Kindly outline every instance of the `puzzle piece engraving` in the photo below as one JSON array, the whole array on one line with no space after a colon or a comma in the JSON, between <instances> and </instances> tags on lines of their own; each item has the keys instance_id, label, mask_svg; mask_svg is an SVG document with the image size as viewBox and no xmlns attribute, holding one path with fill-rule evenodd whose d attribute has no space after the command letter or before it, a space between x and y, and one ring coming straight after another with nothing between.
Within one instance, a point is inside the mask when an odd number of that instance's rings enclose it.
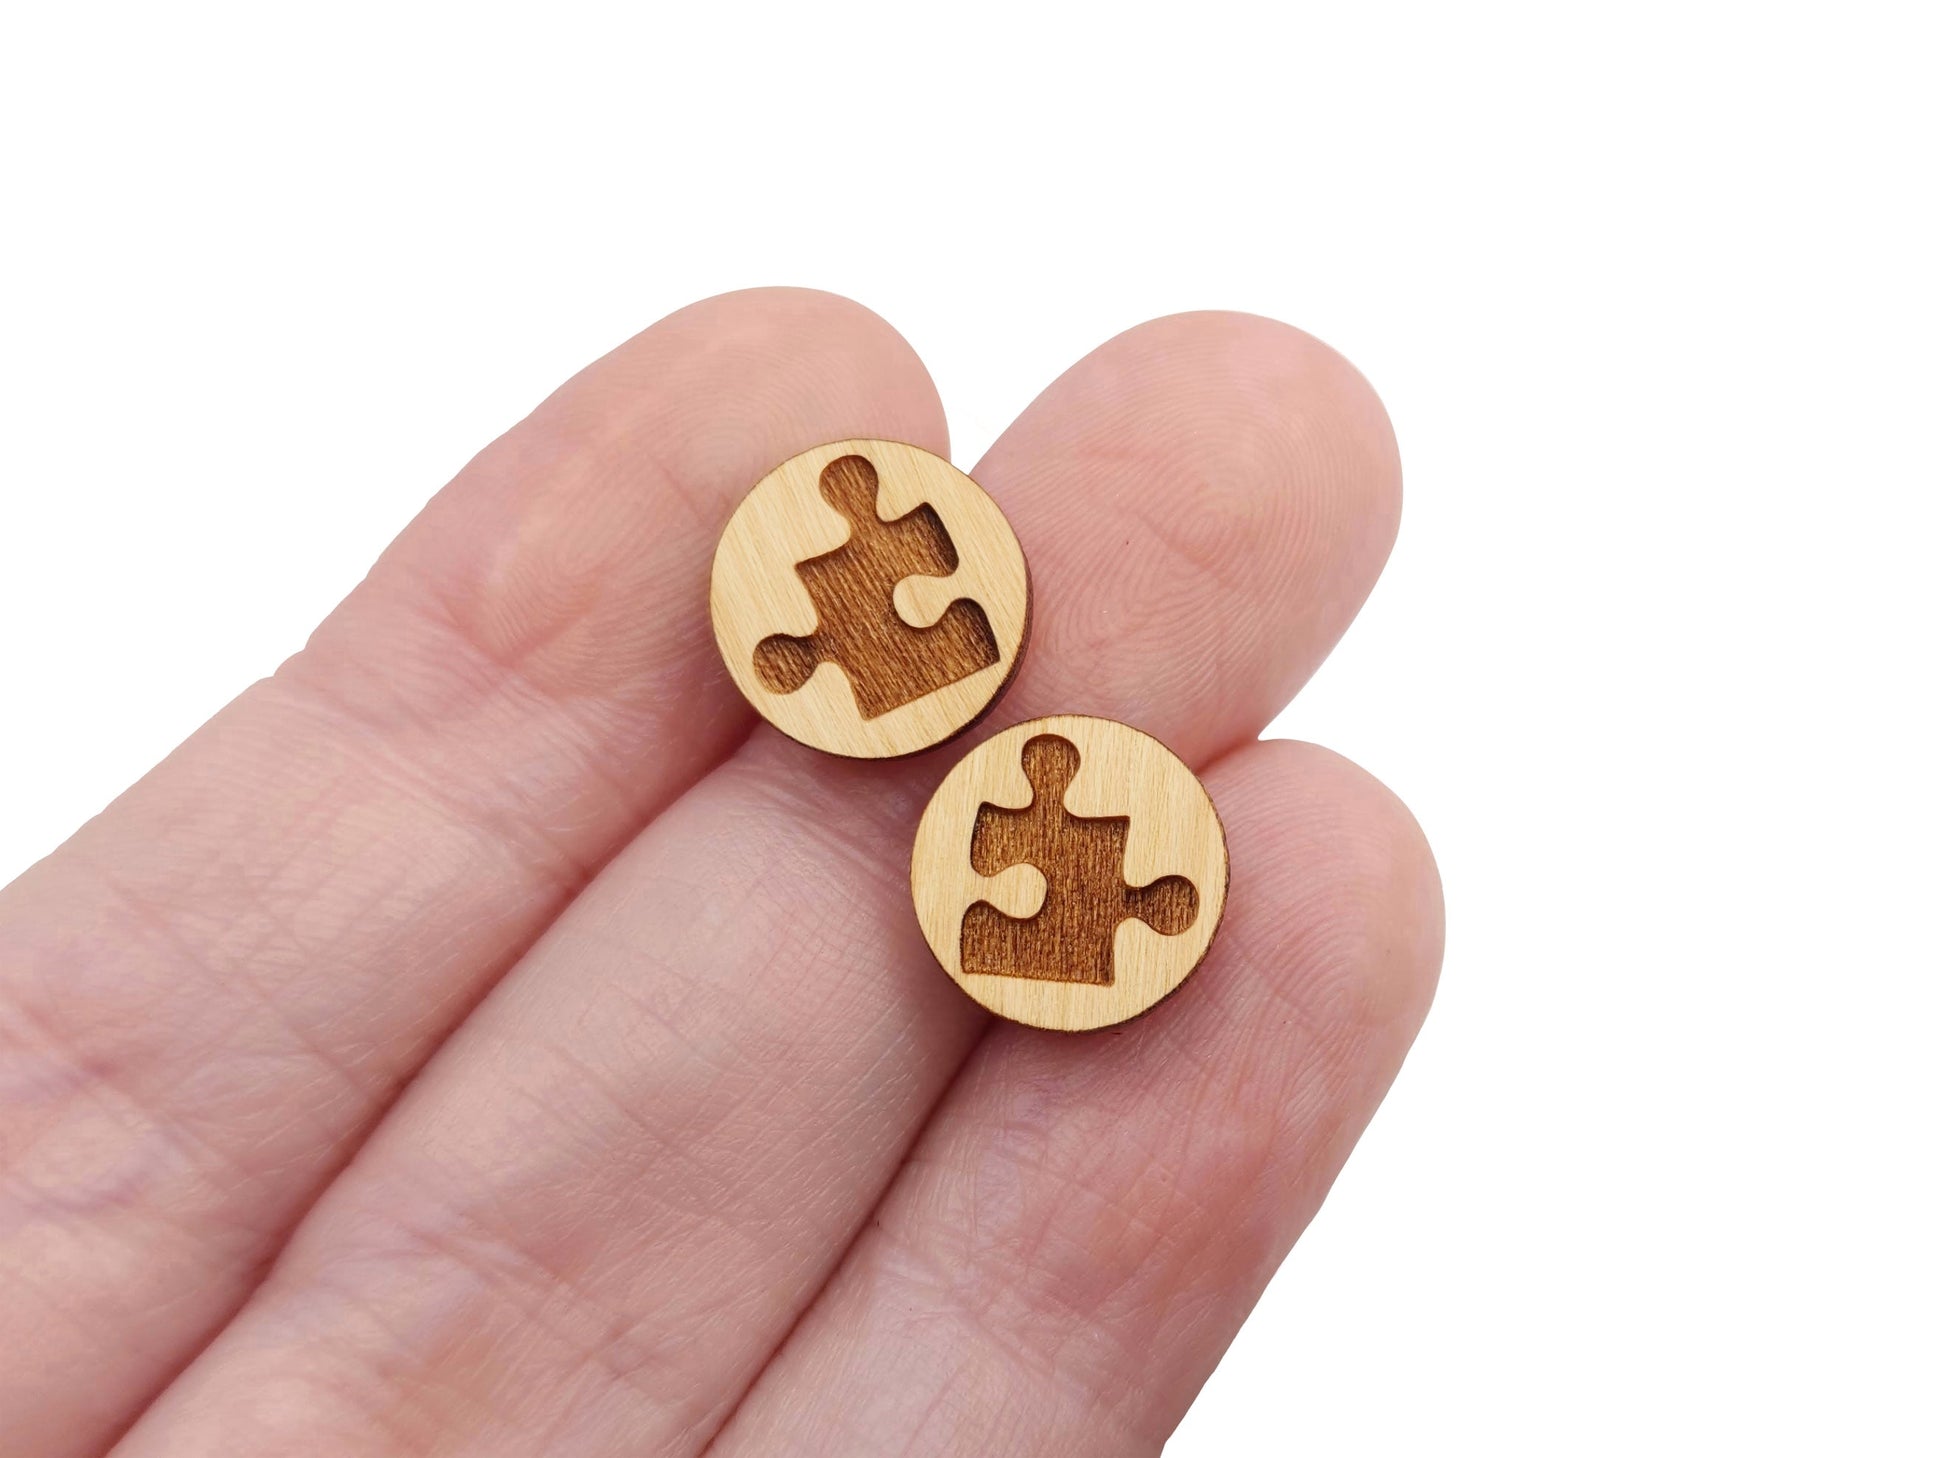
<instances>
[{"instance_id":1,"label":"puzzle piece engraving","mask_svg":"<svg viewBox=\"0 0 1946 1458\"><path fill-rule=\"evenodd\" d=\"M1113 984L1115 933L1122 920L1136 917L1164 936L1180 935L1195 922L1198 900L1195 886L1182 876L1165 876L1144 887L1131 887L1123 880L1129 817L1083 818L1068 813L1063 799L1082 762L1076 745L1056 735L1038 735L1021 747L1021 767L1033 789L1033 802L1020 811L982 803L976 817L969 854L974 872L990 878L1015 865L1030 864L1041 872L1047 887L1040 910L1025 920L1009 917L984 900L968 906L961 924L961 965L965 972L1106 985Z\"/></svg>"},{"instance_id":2,"label":"puzzle piece engraving","mask_svg":"<svg viewBox=\"0 0 1946 1458\"><path fill-rule=\"evenodd\" d=\"M845 673L862 717L871 720L999 662L999 648L985 611L972 599L956 599L933 626L916 629L899 616L892 599L899 582L914 576L948 577L958 570L959 556L938 513L926 504L889 523L877 514L878 474L869 460L857 454L832 460L819 476L820 494L850 522L850 537L841 547L795 565L817 613L818 627L808 636L772 635L756 645L754 667L767 689L787 695L801 689L822 662L833 662Z\"/></svg>"}]
</instances>

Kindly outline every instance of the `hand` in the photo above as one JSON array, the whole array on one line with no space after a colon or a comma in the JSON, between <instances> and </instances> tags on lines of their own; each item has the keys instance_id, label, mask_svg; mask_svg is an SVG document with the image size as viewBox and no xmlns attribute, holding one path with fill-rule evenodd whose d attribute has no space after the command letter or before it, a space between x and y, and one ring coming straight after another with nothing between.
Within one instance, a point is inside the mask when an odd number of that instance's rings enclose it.
<instances>
[{"instance_id":1,"label":"hand","mask_svg":"<svg viewBox=\"0 0 1946 1458\"><path fill-rule=\"evenodd\" d=\"M909 763L845 764L753 727L715 655L704 588L715 537L742 491L789 454L846 435L900 438L946 453L942 409L918 360L878 318L829 295L771 290L716 298L670 317L579 375L444 489L299 653L0 898L0 1454L133 1455L650 1454L1123 1454L1158 1449L1317 1205L1393 1075L1425 1011L1441 950L1441 900L1428 851L1407 812L1369 776L1321 748L1252 741L1339 637L1380 571L1398 520L1398 461L1385 415L1365 382L1329 349L1277 323L1227 314L1165 318L1112 340L1046 390L973 472L1009 513L1035 572L1036 628L1020 679L987 728L1058 710L1118 716L1162 738L1202 774L1227 825L1234 879L1224 930L1183 994L1117 1032L1067 1037L990 1022L936 967L919 937L904 877L917 812L966 741Z\"/></svg>"}]
</instances>

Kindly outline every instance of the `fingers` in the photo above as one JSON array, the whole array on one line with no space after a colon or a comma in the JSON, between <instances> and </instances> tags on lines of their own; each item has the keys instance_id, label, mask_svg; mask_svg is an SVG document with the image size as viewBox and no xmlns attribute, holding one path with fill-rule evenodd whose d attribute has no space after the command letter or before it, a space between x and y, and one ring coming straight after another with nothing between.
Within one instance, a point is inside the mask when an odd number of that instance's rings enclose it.
<instances>
[{"instance_id":1,"label":"fingers","mask_svg":"<svg viewBox=\"0 0 1946 1458\"><path fill-rule=\"evenodd\" d=\"M918 935L905 877L913 823L951 755L866 767L814 756L766 731L687 794L617 859L462 1029L307 1222L261 1295L135 1431L129 1453L271 1452L324 1433L336 1452L686 1453L703 1445L852 1239L984 1021L932 962ZM1263 320L1198 315L1144 326L1096 352L1046 392L975 472L1010 513L1046 606L1023 679L996 722L1067 708L1127 716L1198 759L1252 735L1334 640L1377 572L1396 512L1396 460L1382 413L1350 368L1312 339Z\"/></svg>"},{"instance_id":2,"label":"fingers","mask_svg":"<svg viewBox=\"0 0 1946 1458\"><path fill-rule=\"evenodd\" d=\"M1437 876L1418 828L1391 795L1348 763L1310 745L1262 744L1232 753L1207 780L1228 828L1235 870L1228 921L1191 990L1121 1031L1067 1039L997 1024L960 1077L857 1246L711 1449L718 1454L950 1455L1121 1455L1159 1451L1289 1246L1311 1217L1393 1076L1425 1012L1439 961L1443 928Z\"/></svg>"},{"instance_id":3,"label":"fingers","mask_svg":"<svg viewBox=\"0 0 1946 1458\"><path fill-rule=\"evenodd\" d=\"M672 316L581 374L460 473L278 677L253 687L67 845L0 896L0 1352L0 1451L57 1455L97 1448L241 1301L291 1222L435 1042L630 833L732 748L750 722L716 664L704 611L708 564L721 518L756 476L796 450L838 436L885 433L944 448L939 408L923 369L890 328L859 307L825 295L775 291L715 299Z\"/></svg>"}]
</instances>

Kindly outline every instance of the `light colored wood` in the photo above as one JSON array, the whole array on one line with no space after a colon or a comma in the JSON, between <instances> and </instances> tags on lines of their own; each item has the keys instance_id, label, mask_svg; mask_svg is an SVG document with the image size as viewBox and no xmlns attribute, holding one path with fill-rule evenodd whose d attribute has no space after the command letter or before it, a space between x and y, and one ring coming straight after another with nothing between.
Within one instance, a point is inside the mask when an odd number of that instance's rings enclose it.
<instances>
[{"instance_id":1,"label":"light colored wood","mask_svg":"<svg viewBox=\"0 0 1946 1458\"><path fill-rule=\"evenodd\" d=\"M796 741L856 759L896 757L921 752L964 731L992 707L1018 666L1029 626L1030 596L1026 562L1009 524L995 503L971 478L924 449L897 442L854 438L804 451L771 471L744 498L721 535L711 572L710 607L718 647L739 690L767 720ZM876 523L860 508L876 487Z\"/></svg>"},{"instance_id":2,"label":"light colored wood","mask_svg":"<svg viewBox=\"0 0 1946 1458\"><path fill-rule=\"evenodd\" d=\"M925 940L947 972L974 999L1001 1017L1042 1028L1077 1031L1106 1027L1138 1015L1177 989L1202 960L1221 921L1228 889L1228 850L1216 810L1196 776L1159 741L1122 723L1088 716L1060 715L1017 724L972 750L949 772L923 813L912 856L910 885ZM1082 842L1123 834L1121 884L1103 891L1096 867L1068 865L1047 870L1025 862L1003 866L1011 847L1040 841L1065 822ZM1014 834L1037 804L1036 785L1058 787L1068 822L1040 818L1052 807L1038 807L1031 833ZM969 946L991 961L1032 954L1041 961L1004 973L967 971L965 953ZM1073 894L1086 886L1090 907L1049 907L1050 875ZM1103 930L1112 936L1112 973L1105 984L1094 966ZM994 939L995 914L1016 924L1013 939ZM1036 937L1031 923L1044 916L1060 935ZM1125 828L1071 825L1073 821L1125 821ZM983 860L994 873L982 874L975 860Z\"/></svg>"}]
</instances>

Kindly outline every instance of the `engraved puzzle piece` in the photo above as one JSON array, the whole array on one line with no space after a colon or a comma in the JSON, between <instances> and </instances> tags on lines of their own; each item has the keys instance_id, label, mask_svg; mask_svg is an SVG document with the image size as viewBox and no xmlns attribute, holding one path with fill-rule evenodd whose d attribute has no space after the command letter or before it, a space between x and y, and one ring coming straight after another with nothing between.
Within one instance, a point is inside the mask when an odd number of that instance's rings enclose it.
<instances>
[{"instance_id":1,"label":"engraved puzzle piece","mask_svg":"<svg viewBox=\"0 0 1946 1458\"><path fill-rule=\"evenodd\" d=\"M895 589L909 577L950 578L959 570L958 553L936 510L926 503L887 523L878 514L879 477L866 457L848 454L829 463L819 477L820 493L847 520L851 534L841 547L795 565L817 615L817 628L807 636L775 634L758 642L752 661L761 680L773 693L790 694L802 688L822 662L835 663L847 677L862 717L872 720L998 663L999 649L984 609L968 598L954 599L932 625L919 628L906 621L895 604Z\"/></svg>"},{"instance_id":2,"label":"engraved puzzle piece","mask_svg":"<svg viewBox=\"0 0 1946 1458\"><path fill-rule=\"evenodd\" d=\"M1024 919L1006 914L983 898L968 908L961 925L961 967L966 972L1107 985L1113 982L1116 933L1123 920L1137 918L1164 936L1180 935L1194 923L1197 905L1196 887L1181 875L1166 876L1136 888L1123 879L1129 817L1080 817L1069 812L1063 800L1081 765L1081 753L1068 739L1045 734L1028 740L1021 750L1021 764L1034 796L1024 810L984 803L978 811L969 848L972 868L990 878L1021 864L1033 866L1046 886L1038 911Z\"/></svg>"},{"instance_id":3,"label":"engraved puzzle piece","mask_svg":"<svg viewBox=\"0 0 1946 1458\"><path fill-rule=\"evenodd\" d=\"M1026 563L1005 516L974 480L920 447L885 440L846 440L803 451L770 471L747 493L724 527L710 572L711 629L729 674L749 703L783 733L809 746L851 758L887 758L918 753L964 730L992 707L1018 667L1025 647L1031 600Z\"/></svg>"},{"instance_id":4,"label":"engraved puzzle piece","mask_svg":"<svg viewBox=\"0 0 1946 1458\"><path fill-rule=\"evenodd\" d=\"M964 755L945 776L919 820L909 875L915 911L928 946L944 970L971 998L1001 1017L1040 1028L1079 1031L1107 1027L1141 1014L1176 990L1203 960L1223 918L1229 885L1228 851L1216 808L1192 771L1156 739L1117 721L1082 715L1058 715L1011 726Z\"/></svg>"}]
</instances>

